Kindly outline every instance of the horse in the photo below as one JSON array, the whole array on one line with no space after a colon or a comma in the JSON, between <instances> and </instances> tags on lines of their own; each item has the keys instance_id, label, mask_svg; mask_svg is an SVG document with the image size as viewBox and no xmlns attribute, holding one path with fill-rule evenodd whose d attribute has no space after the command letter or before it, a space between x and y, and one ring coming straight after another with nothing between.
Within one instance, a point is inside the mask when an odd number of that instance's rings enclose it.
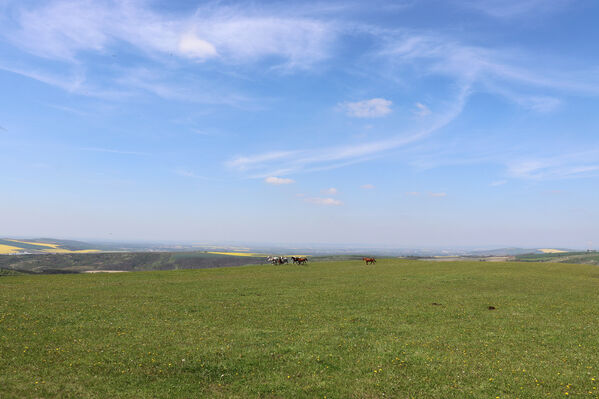
<instances>
[{"instance_id":1,"label":"horse","mask_svg":"<svg viewBox=\"0 0 599 399\"><path fill-rule=\"evenodd\" d=\"M271 256L267 258L267 261L273 264L274 265L279 265L283 263L284 263L282 259L284 258L277 256Z\"/></svg>"},{"instance_id":2,"label":"horse","mask_svg":"<svg viewBox=\"0 0 599 399\"><path fill-rule=\"evenodd\" d=\"M366 265L371 264L372 264L376 263L376 259L373 257L365 257L364 256L363 261L365 261Z\"/></svg>"},{"instance_id":3,"label":"horse","mask_svg":"<svg viewBox=\"0 0 599 399\"><path fill-rule=\"evenodd\" d=\"M298 265L302 265L306 263L309 260L305 257L298 257L296 258L295 258L294 262L298 264Z\"/></svg>"}]
</instances>

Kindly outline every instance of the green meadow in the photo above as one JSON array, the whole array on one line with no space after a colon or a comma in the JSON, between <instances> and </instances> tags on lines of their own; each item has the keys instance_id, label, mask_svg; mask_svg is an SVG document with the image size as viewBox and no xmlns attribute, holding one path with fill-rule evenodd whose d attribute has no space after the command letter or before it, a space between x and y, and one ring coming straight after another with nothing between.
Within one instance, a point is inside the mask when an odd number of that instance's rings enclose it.
<instances>
[{"instance_id":1,"label":"green meadow","mask_svg":"<svg viewBox=\"0 0 599 399\"><path fill-rule=\"evenodd\" d=\"M369 267L358 261L310 263L306 266L252 266L216 269L121 273L115 274L22 275L0 277L0 398L197 398L565 398L599 398L599 270L596 266L543 263L434 262L388 259Z\"/></svg>"}]
</instances>

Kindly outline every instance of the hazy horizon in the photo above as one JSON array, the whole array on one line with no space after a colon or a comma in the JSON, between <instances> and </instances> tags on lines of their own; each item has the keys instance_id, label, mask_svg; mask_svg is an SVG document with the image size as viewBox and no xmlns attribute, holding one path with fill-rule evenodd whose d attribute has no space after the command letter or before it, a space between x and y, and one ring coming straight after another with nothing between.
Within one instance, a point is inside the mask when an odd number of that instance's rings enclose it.
<instances>
[{"instance_id":1,"label":"hazy horizon","mask_svg":"<svg viewBox=\"0 0 599 399\"><path fill-rule=\"evenodd\" d=\"M409 248L596 248L599 244L599 114L595 111L599 99L598 2L591 1L487 0L411 1L252 2L226 1L0 0L0 158L3 186L0 237L47 237L102 241L173 242L242 242L382 246Z\"/></svg>"},{"instance_id":2,"label":"hazy horizon","mask_svg":"<svg viewBox=\"0 0 599 399\"><path fill-rule=\"evenodd\" d=\"M551 246L545 245L529 245L531 246L502 244L445 246L423 245L401 245L374 243L328 242L295 242L273 241L266 242L260 241L205 241L183 240L146 240L133 238L129 239L111 239L87 237L12 236L0 236L0 239L77 241L92 244L152 246L196 246L200 247L219 246L232 248L238 246L252 249L261 248L312 248L326 250L374 249L400 251L421 250L430 250L441 251L445 250L462 251L494 250L499 249L564 249L579 250L598 249L594 246L572 247L560 245Z\"/></svg>"}]
</instances>

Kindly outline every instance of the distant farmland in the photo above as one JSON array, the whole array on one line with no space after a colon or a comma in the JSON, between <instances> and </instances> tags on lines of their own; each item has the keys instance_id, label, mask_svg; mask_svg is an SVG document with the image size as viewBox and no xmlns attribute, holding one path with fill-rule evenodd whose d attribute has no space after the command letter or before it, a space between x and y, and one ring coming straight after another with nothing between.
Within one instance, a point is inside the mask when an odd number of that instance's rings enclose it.
<instances>
[{"instance_id":1,"label":"distant farmland","mask_svg":"<svg viewBox=\"0 0 599 399\"><path fill-rule=\"evenodd\" d=\"M192 269L234 266L265 263L265 256L256 256L252 254L244 254L245 256L240 256L202 252L122 252L120 253L69 253L57 254L0 256L0 269L5 269L39 273L100 271L105 270L134 271L163 270Z\"/></svg>"},{"instance_id":2,"label":"distant farmland","mask_svg":"<svg viewBox=\"0 0 599 399\"><path fill-rule=\"evenodd\" d=\"M312 263L307 266L259 266L213 269L106 274L0 276L0 398L46 397L101 398L163 397L168 398L436 398L440 399L598 397L599 353L597 349L599 309L599 268L594 266L545 263L434 262L388 259L369 267L358 261Z\"/></svg>"},{"instance_id":3,"label":"distant farmland","mask_svg":"<svg viewBox=\"0 0 599 399\"><path fill-rule=\"evenodd\" d=\"M54 240L28 240L6 239L0 239L0 255L7 254L32 253L33 254L58 253L88 253L99 252L99 250L88 244L76 241Z\"/></svg>"},{"instance_id":4,"label":"distant farmland","mask_svg":"<svg viewBox=\"0 0 599 399\"><path fill-rule=\"evenodd\" d=\"M599 253L594 251L590 251L588 252L562 252L556 253L534 254L530 254L520 255L516 257L516 261L531 262L546 262L565 263L586 264L599 265Z\"/></svg>"}]
</instances>

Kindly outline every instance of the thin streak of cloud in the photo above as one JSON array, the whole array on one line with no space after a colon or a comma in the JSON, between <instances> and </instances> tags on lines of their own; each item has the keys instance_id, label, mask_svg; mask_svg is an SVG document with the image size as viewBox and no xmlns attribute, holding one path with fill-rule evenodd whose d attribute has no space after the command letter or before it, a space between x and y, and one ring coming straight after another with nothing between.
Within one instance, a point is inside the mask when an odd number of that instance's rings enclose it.
<instances>
[{"instance_id":1,"label":"thin streak of cloud","mask_svg":"<svg viewBox=\"0 0 599 399\"><path fill-rule=\"evenodd\" d=\"M199 175L192 171L188 169L182 168L180 168L173 171L174 174L184 177L194 179L213 181L221 181L221 179Z\"/></svg>"},{"instance_id":2,"label":"thin streak of cloud","mask_svg":"<svg viewBox=\"0 0 599 399\"><path fill-rule=\"evenodd\" d=\"M273 151L275 152L270 152L252 156L243 156L237 157L227 162L226 165L230 167L243 171L265 162L281 160L296 155L299 151ZM281 173L272 173L275 174L283 174Z\"/></svg>"},{"instance_id":3,"label":"thin streak of cloud","mask_svg":"<svg viewBox=\"0 0 599 399\"><path fill-rule=\"evenodd\" d=\"M122 99L131 96L131 92L124 90L99 89L86 83L84 77L78 74L69 76L67 75L54 75L50 73L31 69L4 64L0 64L0 70L20 75L63 90L67 92L85 96L111 100L118 99Z\"/></svg>"},{"instance_id":4,"label":"thin streak of cloud","mask_svg":"<svg viewBox=\"0 0 599 399\"><path fill-rule=\"evenodd\" d=\"M267 177L264 181L269 184L277 185L290 184L295 182L293 179L276 177L274 176L270 176L272 177Z\"/></svg>"},{"instance_id":5,"label":"thin streak of cloud","mask_svg":"<svg viewBox=\"0 0 599 399\"><path fill-rule=\"evenodd\" d=\"M361 186L362 189L367 190L371 190L375 188L376 187L372 184L365 184Z\"/></svg>"},{"instance_id":6,"label":"thin streak of cloud","mask_svg":"<svg viewBox=\"0 0 599 399\"><path fill-rule=\"evenodd\" d=\"M343 202L339 200L332 198L311 197L309 198L305 198L304 201L310 203L319 205L330 206L339 206L343 205Z\"/></svg>"},{"instance_id":7,"label":"thin streak of cloud","mask_svg":"<svg viewBox=\"0 0 599 399\"><path fill-rule=\"evenodd\" d=\"M578 178L594 176L599 175L599 150L594 149L582 152L567 153L558 155L551 157L523 158L507 162L508 174L513 177L522 179L539 180L548 180Z\"/></svg>"}]
</instances>

